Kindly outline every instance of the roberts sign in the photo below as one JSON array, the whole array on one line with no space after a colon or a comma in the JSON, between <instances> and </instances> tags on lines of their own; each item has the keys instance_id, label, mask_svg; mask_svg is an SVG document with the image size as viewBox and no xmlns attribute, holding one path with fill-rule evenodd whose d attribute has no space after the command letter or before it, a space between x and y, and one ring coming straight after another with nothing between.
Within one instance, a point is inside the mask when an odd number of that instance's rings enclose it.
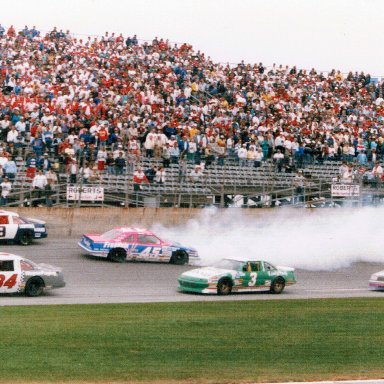
<instances>
[{"instance_id":1,"label":"roberts sign","mask_svg":"<svg viewBox=\"0 0 384 384\"><path fill-rule=\"evenodd\" d=\"M332 197L345 197L360 196L360 187L359 185L349 184L332 184L331 189L331 193Z\"/></svg>"},{"instance_id":2,"label":"roberts sign","mask_svg":"<svg viewBox=\"0 0 384 384\"><path fill-rule=\"evenodd\" d=\"M103 201L104 199L104 188L102 187L84 186L80 188L76 186L67 186L67 200L74 200L78 201L81 198L82 201Z\"/></svg>"}]
</instances>

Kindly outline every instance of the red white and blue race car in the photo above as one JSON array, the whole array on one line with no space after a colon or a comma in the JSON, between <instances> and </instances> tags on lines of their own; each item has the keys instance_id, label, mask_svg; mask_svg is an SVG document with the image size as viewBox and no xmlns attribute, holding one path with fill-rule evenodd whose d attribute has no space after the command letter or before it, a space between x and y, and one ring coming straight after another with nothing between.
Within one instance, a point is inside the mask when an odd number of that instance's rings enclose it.
<instances>
[{"instance_id":1,"label":"red white and blue race car","mask_svg":"<svg viewBox=\"0 0 384 384\"><path fill-rule=\"evenodd\" d=\"M44 221L29 218L25 218L20 216L15 212L0 210L0 242L7 241L11 241L19 243L22 245L27 245L31 244L34 239L39 239L46 238L48 235L45 223Z\"/></svg>"},{"instance_id":2,"label":"red white and blue race car","mask_svg":"<svg viewBox=\"0 0 384 384\"><path fill-rule=\"evenodd\" d=\"M115 262L124 262L125 260L134 261L149 261L171 263L181 265L190 263L195 264L200 260L197 252L194 248L182 246L181 244L161 239L152 232L144 228L122 227L116 227L111 230L102 234L84 234L78 244L88 255L103 257Z\"/></svg>"}]
</instances>

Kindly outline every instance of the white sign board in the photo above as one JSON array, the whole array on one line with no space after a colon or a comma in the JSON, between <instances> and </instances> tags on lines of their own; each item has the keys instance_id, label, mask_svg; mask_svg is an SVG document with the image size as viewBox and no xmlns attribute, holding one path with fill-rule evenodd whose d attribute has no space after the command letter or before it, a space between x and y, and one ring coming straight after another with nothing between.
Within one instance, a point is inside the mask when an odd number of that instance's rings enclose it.
<instances>
[{"instance_id":1,"label":"white sign board","mask_svg":"<svg viewBox=\"0 0 384 384\"><path fill-rule=\"evenodd\" d=\"M331 189L331 193L332 197L347 197L360 196L360 187L359 185L351 184L332 184Z\"/></svg>"},{"instance_id":2,"label":"white sign board","mask_svg":"<svg viewBox=\"0 0 384 384\"><path fill-rule=\"evenodd\" d=\"M86 186L81 187L81 188L77 186L67 186L67 200L72 200L77 201L81 198L81 201L104 201L104 188L102 187Z\"/></svg>"}]
</instances>

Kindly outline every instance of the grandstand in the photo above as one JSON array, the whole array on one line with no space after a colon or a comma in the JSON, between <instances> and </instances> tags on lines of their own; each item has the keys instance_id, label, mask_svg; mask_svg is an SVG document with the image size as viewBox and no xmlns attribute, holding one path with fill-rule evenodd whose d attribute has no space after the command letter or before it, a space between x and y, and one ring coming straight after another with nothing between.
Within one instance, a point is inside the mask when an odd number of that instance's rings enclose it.
<instances>
[{"instance_id":1,"label":"grandstand","mask_svg":"<svg viewBox=\"0 0 384 384\"><path fill-rule=\"evenodd\" d=\"M137 38L105 33L101 38L79 38L56 28L45 35L34 28L17 31L10 27L0 34L0 164L2 177L8 176L13 188L0 199L3 205L41 204L58 205L174 206L183 207L215 205L223 207L272 207L285 205L306 206L332 206L344 204L381 203L382 181L384 86L381 80L364 73L318 72L278 66L267 68L261 63L230 66L213 62L187 44L173 45L162 39L140 43ZM75 186L81 190L86 186L102 188L103 200L82 201L81 194L74 200L68 199L67 185ZM359 196L333 196L332 187L334 183L353 184L359 186ZM159 181L135 183L135 172L140 168L146 171L154 169L153 177ZM35 175L38 169L55 171L56 179L49 181ZM192 175L197 165L201 176ZM165 167L165 174L159 175L161 165Z\"/></svg>"}]
</instances>

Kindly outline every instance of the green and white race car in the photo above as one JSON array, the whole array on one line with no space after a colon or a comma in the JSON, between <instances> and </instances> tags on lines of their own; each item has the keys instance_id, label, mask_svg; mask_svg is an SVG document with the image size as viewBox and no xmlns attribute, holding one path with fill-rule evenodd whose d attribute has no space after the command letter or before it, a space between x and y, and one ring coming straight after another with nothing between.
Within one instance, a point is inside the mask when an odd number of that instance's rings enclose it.
<instances>
[{"instance_id":1,"label":"green and white race car","mask_svg":"<svg viewBox=\"0 0 384 384\"><path fill-rule=\"evenodd\" d=\"M285 286L295 284L296 280L293 268L280 266L276 267L270 263L262 260L247 260L232 258L228 258L223 260L211 267L204 267L188 271L181 274L178 279L180 291L197 293L227 295L233 292L242 292L269 291L273 293L280 293L284 290Z\"/></svg>"}]
</instances>

